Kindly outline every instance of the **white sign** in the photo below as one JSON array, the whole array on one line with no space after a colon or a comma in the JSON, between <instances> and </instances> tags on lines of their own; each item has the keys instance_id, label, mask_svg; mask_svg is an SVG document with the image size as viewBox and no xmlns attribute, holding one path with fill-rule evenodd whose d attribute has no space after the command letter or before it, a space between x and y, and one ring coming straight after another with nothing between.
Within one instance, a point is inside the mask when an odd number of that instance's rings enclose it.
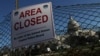
<instances>
[{"instance_id":1,"label":"white sign","mask_svg":"<svg viewBox=\"0 0 100 56\"><path fill-rule=\"evenodd\" d=\"M13 14L12 21L12 46L13 48L20 47L26 45L30 45L35 44L40 42L49 40L54 38L55 36L54 28L53 25L54 25L53 22L53 18L52 13L53 15L52 10L52 6L51 2L49 2L47 3L39 4L26 7L18 9L19 10L14 10L12 16Z\"/></svg>"}]
</instances>

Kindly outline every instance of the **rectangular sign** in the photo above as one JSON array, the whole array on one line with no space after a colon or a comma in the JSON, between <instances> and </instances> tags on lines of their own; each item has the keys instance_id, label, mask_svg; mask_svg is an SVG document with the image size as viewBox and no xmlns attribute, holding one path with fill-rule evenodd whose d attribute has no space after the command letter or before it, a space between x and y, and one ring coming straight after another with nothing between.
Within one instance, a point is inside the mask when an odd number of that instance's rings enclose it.
<instances>
[{"instance_id":1,"label":"rectangular sign","mask_svg":"<svg viewBox=\"0 0 100 56\"><path fill-rule=\"evenodd\" d=\"M15 48L20 47L26 45L30 45L35 44L40 42L49 40L54 38L55 37L54 26L53 20L52 3L50 2L47 3L39 4L26 7L18 9L19 10L14 10L12 14L12 47Z\"/></svg>"}]
</instances>

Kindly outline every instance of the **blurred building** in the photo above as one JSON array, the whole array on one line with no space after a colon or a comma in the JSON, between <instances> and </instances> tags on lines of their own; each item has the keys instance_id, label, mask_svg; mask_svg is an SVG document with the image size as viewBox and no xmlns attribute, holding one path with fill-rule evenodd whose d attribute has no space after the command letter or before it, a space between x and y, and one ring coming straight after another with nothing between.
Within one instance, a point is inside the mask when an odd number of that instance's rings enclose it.
<instances>
[{"instance_id":1,"label":"blurred building","mask_svg":"<svg viewBox=\"0 0 100 56\"><path fill-rule=\"evenodd\" d=\"M95 36L96 34L96 32L90 29L82 29L77 21L72 18L72 16L70 16L70 19L68 23L68 34L70 34L72 36Z\"/></svg>"}]
</instances>

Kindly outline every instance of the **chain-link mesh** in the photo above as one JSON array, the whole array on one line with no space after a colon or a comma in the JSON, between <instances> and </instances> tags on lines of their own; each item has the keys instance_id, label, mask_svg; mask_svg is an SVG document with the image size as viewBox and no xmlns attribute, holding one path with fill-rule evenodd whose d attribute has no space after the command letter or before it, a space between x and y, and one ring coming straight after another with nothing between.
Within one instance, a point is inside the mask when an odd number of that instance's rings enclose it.
<instances>
[{"instance_id":1,"label":"chain-link mesh","mask_svg":"<svg viewBox=\"0 0 100 56\"><path fill-rule=\"evenodd\" d=\"M55 26L56 32L57 34L61 34L66 33L67 29L67 25L69 20L69 16L71 16L80 24L81 28L86 29L88 29L97 30L95 31L100 30L100 15L99 17L100 13L100 4L87 4L85 5L79 5L65 6L60 6L54 7L54 14Z\"/></svg>"},{"instance_id":2,"label":"chain-link mesh","mask_svg":"<svg viewBox=\"0 0 100 56\"><path fill-rule=\"evenodd\" d=\"M0 49L3 49L1 48L8 46L6 47L11 47L11 14L9 14L5 16L5 19L1 22L0 23Z\"/></svg>"},{"instance_id":3,"label":"chain-link mesh","mask_svg":"<svg viewBox=\"0 0 100 56\"><path fill-rule=\"evenodd\" d=\"M67 32L68 28L69 16L72 16L74 19L75 20L79 23L81 28L86 29L90 29L96 31L100 31L100 4L99 3L97 4L84 4L80 5L82 4L67 6L53 6L53 10L54 20L55 27L56 35L65 35ZM6 15L4 20L1 22L0 23L0 50L3 50L7 47L11 47L11 14L7 14L9 15Z\"/></svg>"}]
</instances>

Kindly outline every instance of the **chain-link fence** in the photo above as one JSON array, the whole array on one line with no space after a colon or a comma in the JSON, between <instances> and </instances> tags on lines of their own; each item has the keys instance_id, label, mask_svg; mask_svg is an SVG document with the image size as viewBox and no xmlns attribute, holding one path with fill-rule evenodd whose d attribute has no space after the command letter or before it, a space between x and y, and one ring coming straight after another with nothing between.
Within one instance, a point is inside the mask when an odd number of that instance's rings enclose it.
<instances>
[{"instance_id":1,"label":"chain-link fence","mask_svg":"<svg viewBox=\"0 0 100 56\"><path fill-rule=\"evenodd\" d=\"M58 36L62 36L67 34L68 32L68 23L70 18L68 17L71 16L72 16L74 20L75 20L80 24L80 28L85 29L93 30L94 31L99 32L100 35L100 3L95 3L97 4L81 4L66 6L53 6L53 10L54 20L56 35ZM9 15L6 15L4 20L1 22L0 23L0 51L2 54L3 51L8 49L8 51L11 47L11 14L7 14ZM99 41L100 38L98 38L98 40L99 42L100 40ZM19 50L15 50L16 52ZM30 49L29 47L28 51Z\"/></svg>"},{"instance_id":2,"label":"chain-link fence","mask_svg":"<svg viewBox=\"0 0 100 56\"><path fill-rule=\"evenodd\" d=\"M0 51L4 46L11 47L11 14L9 14L5 16L4 15L5 19L1 22L0 23Z\"/></svg>"},{"instance_id":3,"label":"chain-link fence","mask_svg":"<svg viewBox=\"0 0 100 56\"><path fill-rule=\"evenodd\" d=\"M58 6L54 8L54 13L55 27L56 31L61 31L59 32L61 33L57 32L57 34L61 34L65 33L63 31L67 32L65 31L67 30L67 26L69 19L69 15L71 15L77 22L78 20L78 24L79 23L81 27L86 29L87 27L87 29L100 30L100 18L99 13L100 15L100 9L99 11L100 7L99 8L100 4L86 4L82 5L78 4L79 5L65 6Z\"/></svg>"}]
</instances>

